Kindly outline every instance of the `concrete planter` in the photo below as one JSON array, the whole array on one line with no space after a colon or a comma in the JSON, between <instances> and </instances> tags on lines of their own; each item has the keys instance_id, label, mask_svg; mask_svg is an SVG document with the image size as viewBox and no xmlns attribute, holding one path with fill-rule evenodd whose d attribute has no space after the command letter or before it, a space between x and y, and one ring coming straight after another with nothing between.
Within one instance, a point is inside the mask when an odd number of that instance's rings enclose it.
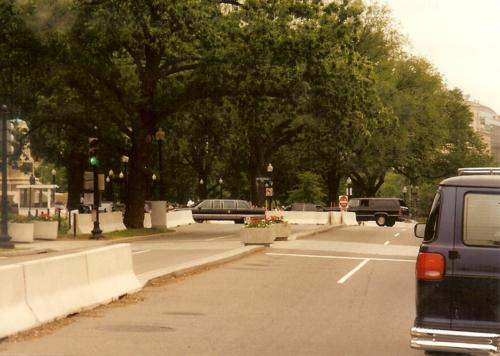
<instances>
[{"instance_id":1,"label":"concrete planter","mask_svg":"<svg viewBox=\"0 0 500 356\"><path fill-rule=\"evenodd\" d=\"M29 243L33 242L34 238L34 223L16 223L8 222L8 233L11 238L11 242L24 242Z\"/></svg>"},{"instance_id":2,"label":"concrete planter","mask_svg":"<svg viewBox=\"0 0 500 356\"><path fill-rule=\"evenodd\" d=\"M240 238L244 245L262 245L269 246L274 240L275 236L271 227L258 227L254 228L242 228L240 231Z\"/></svg>"},{"instance_id":3,"label":"concrete planter","mask_svg":"<svg viewBox=\"0 0 500 356\"><path fill-rule=\"evenodd\" d=\"M276 223L271 225L271 227L274 237L275 240L288 240L291 234L291 228L288 224L282 223Z\"/></svg>"},{"instance_id":4,"label":"concrete planter","mask_svg":"<svg viewBox=\"0 0 500 356\"><path fill-rule=\"evenodd\" d=\"M34 237L35 239L39 239L56 240L58 235L58 222L56 221L39 221L35 220L34 223Z\"/></svg>"}]
</instances>

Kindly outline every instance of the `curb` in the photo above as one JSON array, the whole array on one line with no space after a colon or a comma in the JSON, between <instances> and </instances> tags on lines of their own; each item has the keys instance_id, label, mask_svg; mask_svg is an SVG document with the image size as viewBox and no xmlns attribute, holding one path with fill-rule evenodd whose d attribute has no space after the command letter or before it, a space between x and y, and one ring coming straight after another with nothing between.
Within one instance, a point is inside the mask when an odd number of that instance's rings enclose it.
<instances>
[{"instance_id":1,"label":"curb","mask_svg":"<svg viewBox=\"0 0 500 356\"><path fill-rule=\"evenodd\" d=\"M143 287L151 280L161 277L178 277L197 270L218 265L235 260L263 250L266 248L262 246L246 246L204 258L193 261L169 267L148 272L137 275L138 278Z\"/></svg>"},{"instance_id":2,"label":"curb","mask_svg":"<svg viewBox=\"0 0 500 356\"><path fill-rule=\"evenodd\" d=\"M291 238L288 239L291 240L295 240L304 238L312 236L326 232L342 227L342 225L336 225L332 226L324 227L310 231L300 232L301 233L292 234Z\"/></svg>"}]
</instances>

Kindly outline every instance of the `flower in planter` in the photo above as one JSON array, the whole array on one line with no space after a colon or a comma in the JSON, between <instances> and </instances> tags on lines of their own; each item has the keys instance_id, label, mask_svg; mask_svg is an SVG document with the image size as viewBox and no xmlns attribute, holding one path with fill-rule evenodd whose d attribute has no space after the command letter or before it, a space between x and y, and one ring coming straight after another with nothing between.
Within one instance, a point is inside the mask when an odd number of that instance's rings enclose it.
<instances>
[{"instance_id":1,"label":"flower in planter","mask_svg":"<svg viewBox=\"0 0 500 356\"><path fill-rule=\"evenodd\" d=\"M20 215L13 215L9 216L9 222L14 223L32 223L33 221L32 217Z\"/></svg>"},{"instance_id":2,"label":"flower in planter","mask_svg":"<svg viewBox=\"0 0 500 356\"><path fill-rule=\"evenodd\" d=\"M287 224L286 220L285 222L283 216L270 216L269 220L271 224Z\"/></svg>"},{"instance_id":3,"label":"flower in planter","mask_svg":"<svg viewBox=\"0 0 500 356\"><path fill-rule=\"evenodd\" d=\"M251 218L247 220L245 224L245 228L262 228L269 227L271 224L270 220L266 219L259 218L255 218L251 217Z\"/></svg>"},{"instance_id":4,"label":"flower in planter","mask_svg":"<svg viewBox=\"0 0 500 356\"><path fill-rule=\"evenodd\" d=\"M55 221L58 219L55 217L50 216L48 213L41 212L38 216L33 217L32 219L38 221Z\"/></svg>"}]
</instances>

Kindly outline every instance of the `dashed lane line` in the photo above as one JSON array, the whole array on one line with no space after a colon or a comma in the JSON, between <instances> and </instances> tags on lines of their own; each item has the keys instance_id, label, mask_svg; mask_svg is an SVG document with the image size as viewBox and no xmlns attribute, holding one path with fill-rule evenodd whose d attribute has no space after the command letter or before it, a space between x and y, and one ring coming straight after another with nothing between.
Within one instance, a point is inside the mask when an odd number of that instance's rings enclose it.
<instances>
[{"instance_id":1,"label":"dashed lane line","mask_svg":"<svg viewBox=\"0 0 500 356\"><path fill-rule=\"evenodd\" d=\"M204 241L211 241L223 239L231 237L233 237L236 235L226 235L224 236L211 238Z\"/></svg>"},{"instance_id":2,"label":"dashed lane line","mask_svg":"<svg viewBox=\"0 0 500 356\"><path fill-rule=\"evenodd\" d=\"M141 250L132 252L132 254L139 254L146 253L151 251L153 250L148 249L150 250Z\"/></svg>"},{"instance_id":3,"label":"dashed lane line","mask_svg":"<svg viewBox=\"0 0 500 356\"><path fill-rule=\"evenodd\" d=\"M370 260L371 259L365 259L352 270L344 276L338 281L336 282L339 284L343 284L357 272L365 266Z\"/></svg>"},{"instance_id":4,"label":"dashed lane line","mask_svg":"<svg viewBox=\"0 0 500 356\"><path fill-rule=\"evenodd\" d=\"M400 236L400 233L397 233L393 236L396 237Z\"/></svg>"},{"instance_id":5,"label":"dashed lane line","mask_svg":"<svg viewBox=\"0 0 500 356\"><path fill-rule=\"evenodd\" d=\"M299 257L308 258L331 259L335 259L354 260L363 260L368 259L372 261L377 261L398 262L406 262L415 263L415 259L399 259L383 258L361 257L341 256L319 255L296 254L274 253L265 253L270 256Z\"/></svg>"},{"instance_id":6,"label":"dashed lane line","mask_svg":"<svg viewBox=\"0 0 500 356\"><path fill-rule=\"evenodd\" d=\"M386 246L390 244L390 241L387 241L383 244Z\"/></svg>"}]
</instances>

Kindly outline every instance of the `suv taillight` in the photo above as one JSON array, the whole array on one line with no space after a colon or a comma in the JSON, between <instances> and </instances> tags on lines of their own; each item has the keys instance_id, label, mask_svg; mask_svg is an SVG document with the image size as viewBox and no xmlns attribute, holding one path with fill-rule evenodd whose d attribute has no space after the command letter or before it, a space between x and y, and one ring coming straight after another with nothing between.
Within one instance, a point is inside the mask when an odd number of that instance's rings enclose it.
<instances>
[{"instance_id":1,"label":"suv taillight","mask_svg":"<svg viewBox=\"0 0 500 356\"><path fill-rule=\"evenodd\" d=\"M430 281L440 280L443 278L445 269L445 260L442 254L434 253L419 253L417 258L416 269L416 275L417 279L424 280L432 280Z\"/></svg>"}]
</instances>

